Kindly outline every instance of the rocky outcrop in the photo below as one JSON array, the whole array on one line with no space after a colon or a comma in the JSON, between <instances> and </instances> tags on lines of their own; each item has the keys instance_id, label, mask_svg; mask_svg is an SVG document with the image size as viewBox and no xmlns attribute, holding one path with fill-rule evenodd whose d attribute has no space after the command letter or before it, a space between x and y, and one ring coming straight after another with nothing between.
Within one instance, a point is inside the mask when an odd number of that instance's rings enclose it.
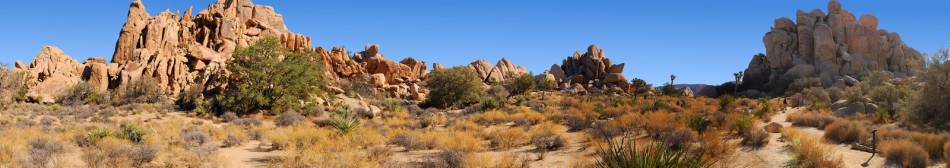
<instances>
[{"instance_id":1,"label":"rocky outcrop","mask_svg":"<svg viewBox=\"0 0 950 168\"><path fill-rule=\"evenodd\" d=\"M494 66L486 60L478 60L474 61L468 65L469 68L476 72L483 81L487 83L500 83L517 77L524 74L528 74L528 70L525 67L516 65L506 58L501 58Z\"/></svg>"},{"instance_id":2,"label":"rocky outcrop","mask_svg":"<svg viewBox=\"0 0 950 168\"><path fill-rule=\"evenodd\" d=\"M575 52L573 56L569 57L562 61L562 65L553 65L546 73L554 76L563 85L574 87L574 84L579 84L588 88L586 90L599 90L618 91L623 92L631 90L628 80L623 75L624 64L613 64L604 54L602 49L595 45L590 45L585 53ZM591 87L598 88L593 89Z\"/></svg>"},{"instance_id":3,"label":"rocky outcrop","mask_svg":"<svg viewBox=\"0 0 950 168\"><path fill-rule=\"evenodd\" d=\"M328 51L321 47L313 48L311 38L306 36L290 32L284 23L283 16L277 13L272 7L254 4L249 0L221 0L194 14L191 7L183 14L167 10L155 16L150 16L141 0L136 0L130 4L126 22L121 29L111 62L107 62L100 58L91 58L81 65L53 47L45 47L30 65L16 64L19 69L31 72L36 79L31 90L35 96L50 100L54 93L61 93L60 88L68 87L80 81L87 81L99 90L124 88L133 82L142 78L154 78L165 94L175 97L189 87L203 87L207 90L224 88L227 84L215 79L226 78L228 74L226 66L236 48L249 45L263 38L277 38L281 46L294 51L313 51L320 55L326 69L326 76L331 79L366 77L373 74L382 74L386 80L378 89L402 97L419 97L425 95L425 90L415 85L428 73L425 62L408 58L397 63L382 56L377 45L368 45L366 49L351 56L344 48L333 48Z\"/></svg>"},{"instance_id":4,"label":"rocky outcrop","mask_svg":"<svg viewBox=\"0 0 950 168\"><path fill-rule=\"evenodd\" d=\"M16 63L16 70L20 72L25 72L31 78L27 84L30 89L27 94L30 99L41 102L53 102L64 93L72 86L80 82L85 68L85 66L76 61L64 53L61 49L51 46L44 46L29 65L25 65L19 62Z\"/></svg>"},{"instance_id":5,"label":"rocky outcrop","mask_svg":"<svg viewBox=\"0 0 950 168\"><path fill-rule=\"evenodd\" d=\"M772 28L763 38L766 50L766 54L760 54L753 57L744 73L744 80L741 84L741 90L754 90L766 92L772 95L782 95L793 81L809 78L817 78L820 82L821 86L828 87L835 85L845 76L861 76L874 71L888 71L899 77L905 77L913 74L914 70L921 68L923 63L923 57L921 53L903 43L899 35L882 29L878 29L878 21L875 16L866 14L857 19L853 14L843 8L839 2L832 0L828 5L828 14L816 9L810 12L798 10L795 21L787 18L776 19Z\"/></svg>"}]
</instances>

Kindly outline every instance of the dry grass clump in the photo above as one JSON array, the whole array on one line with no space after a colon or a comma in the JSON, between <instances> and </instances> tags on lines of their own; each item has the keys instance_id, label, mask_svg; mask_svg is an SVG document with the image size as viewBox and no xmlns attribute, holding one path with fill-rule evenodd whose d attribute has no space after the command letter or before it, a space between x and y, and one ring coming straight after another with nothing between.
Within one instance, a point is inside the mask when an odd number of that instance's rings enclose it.
<instances>
[{"instance_id":1,"label":"dry grass clump","mask_svg":"<svg viewBox=\"0 0 950 168\"><path fill-rule=\"evenodd\" d=\"M530 109L526 107L522 107L518 112L510 116L510 119L517 125L534 125L539 123L545 120L545 116L541 113Z\"/></svg>"},{"instance_id":2,"label":"dry grass clump","mask_svg":"<svg viewBox=\"0 0 950 168\"><path fill-rule=\"evenodd\" d=\"M84 148L81 158L89 167L141 167L153 161L156 157L158 150L152 147L141 145L135 145L127 141L111 137L107 137L98 141L92 146ZM194 164L185 164L192 166L198 166Z\"/></svg>"},{"instance_id":3,"label":"dry grass clump","mask_svg":"<svg viewBox=\"0 0 950 168\"><path fill-rule=\"evenodd\" d=\"M605 139L622 135L625 133L633 131L641 127L643 120L643 116L638 113L628 113L621 116L608 121L596 124L592 128L588 133L596 138L600 138Z\"/></svg>"},{"instance_id":4,"label":"dry grass clump","mask_svg":"<svg viewBox=\"0 0 950 168\"><path fill-rule=\"evenodd\" d=\"M542 152L550 151L554 151L566 145L566 140L560 135L568 130L565 126L561 125L551 122L543 122L531 128L530 132L531 136L531 141L532 145L536 147L536 149Z\"/></svg>"},{"instance_id":5,"label":"dry grass clump","mask_svg":"<svg viewBox=\"0 0 950 168\"><path fill-rule=\"evenodd\" d=\"M60 132L47 132L42 129L35 127L15 128L17 127L8 127L0 130L0 167L64 167L69 166L60 159L67 149L61 139L66 139L70 135Z\"/></svg>"},{"instance_id":6,"label":"dry grass clump","mask_svg":"<svg viewBox=\"0 0 950 168\"><path fill-rule=\"evenodd\" d=\"M786 121L790 121L793 125L798 126L802 126L815 127L819 129L824 129L827 125L832 123L834 121L839 119L825 112L804 112L798 113L789 114Z\"/></svg>"},{"instance_id":7,"label":"dry grass clump","mask_svg":"<svg viewBox=\"0 0 950 168\"><path fill-rule=\"evenodd\" d=\"M475 121L476 122L485 125L491 125L507 123L512 121L511 119L511 115L505 112L497 110L491 110L480 114L473 115L472 117Z\"/></svg>"},{"instance_id":8,"label":"dry grass clump","mask_svg":"<svg viewBox=\"0 0 950 168\"><path fill-rule=\"evenodd\" d=\"M588 111L584 111L582 108L594 108L592 107L587 107L588 105L581 104L581 108L569 108L562 113L549 114L548 117L549 120L564 123L568 126L569 130L567 131L578 131L586 129L590 127L599 114Z\"/></svg>"},{"instance_id":9,"label":"dry grass clump","mask_svg":"<svg viewBox=\"0 0 950 168\"><path fill-rule=\"evenodd\" d=\"M824 138L833 142L840 143L860 143L865 141L870 136L863 125L857 122L853 122L848 120L837 120L830 124L825 127L825 131Z\"/></svg>"},{"instance_id":10,"label":"dry grass clump","mask_svg":"<svg viewBox=\"0 0 950 168\"><path fill-rule=\"evenodd\" d=\"M281 115L274 120L274 121L277 126L279 126L283 127L297 124L304 123L306 119L304 116L296 112L292 111L288 111L280 114Z\"/></svg>"},{"instance_id":11,"label":"dry grass clump","mask_svg":"<svg viewBox=\"0 0 950 168\"><path fill-rule=\"evenodd\" d=\"M700 137L701 141L699 141L700 145L699 149L702 154L703 159L708 160L718 160L724 157L728 156L734 151L735 147L732 143L728 143L724 137L720 133L716 132L709 132L711 133L702 134Z\"/></svg>"},{"instance_id":12,"label":"dry grass clump","mask_svg":"<svg viewBox=\"0 0 950 168\"><path fill-rule=\"evenodd\" d=\"M742 133L741 135L743 139L742 138L741 144L752 148L759 148L765 145L769 142L769 138L770 134L763 129L759 127L755 127L751 129Z\"/></svg>"},{"instance_id":13,"label":"dry grass clump","mask_svg":"<svg viewBox=\"0 0 950 168\"><path fill-rule=\"evenodd\" d=\"M695 133L689 129L685 128L677 128L673 131L659 133L657 139L664 143L671 149L677 150L684 149L688 146L691 141L696 137Z\"/></svg>"},{"instance_id":14,"label":"dry grass clump","mask_svg":"<svg viewBox=\"0 0 950 168\"><path fill-rule=\"evenodd\" d=\"M484 150L484 145L481 138L475 132L457 131L437 131L418 130L414 131L408 131L393 137L389 142L398 145L405 147L412 150L429 149L434 149L451 150L467 152L475 152Z\"/></svg>"},{"instance_id":15,"label":"dry grass clump","mask_svg":"<svg viewBox=\"0 0 950 168\"><path fill-rule=\"evenodd\" d=\"M791 148L795 153L794 159L787 163L786 167L809 167L832 168L839 168L844 167L842 160L838 157L833 157L833 147L829 145L821 143L819 139L810 137L801 132L799 129L793 128L784 128L782 134L790 144Z\"/></svg>"},{"instance_id":16,"label":"dry grass clump","mask_svg":"<svg viewBox=\"0 0 950 168\"><path fill-rule=\"evenodd\" d=\"M657 135L663 132L670 132L677 128L685 127L685 123L677 121L674 114L670 112L662 111L657 111L655 112L649 112L644 115L644 129L652 135Z\"/></svg>"},{"instance_id":17,"label":"dry grass clump","mask_svg":"<svg viewBox=\"0 0 950 168\"><path fill-rule=\"evenodd\" d=\"M925 150L921 146L917 145L913 142L905 140L898 140L894 141L884 141L881 145L881 154L887 159L887 164L891 164L898 165L901 167L916 168L923 168L928 166L930 157Z\"/></svg>"},{"instance_id":18,"label":"dry grass clump","mask_svg":"<svg viewBox=\"0 0 950 168\"><path fill-rule=\"evenodd\" d=\"M933 159L939 159L945 157L944 153L946 152L944 149L944 145L950 141L950 134L944 133L933 133L913 132L900 129L880 129L878 133L879 134L879 138L885 141L890 140L905 140L910 141L918 145L924 149L929 155Z\"/></svg>"},{"instance_id":19,"label":"dry grass clump","mask_svg":"<svg viewBox=\"0 0 950 168\"><path fill-rule=\"evenodd\" d=\"M529 137L524 128L516 127L508 128L497 130L488 134L488 138L492 147L496 149L503 150L509 149L515 147L519 147L523 145L528 143Z\"/></svg>"},{"instance_id":20,"label":"dry grass clump","mask_svg":"<svg viewBox=\"0 0 950 168\"><path fill-rule=\"evenodd\" d=\"M265 137L266 140L271 142L280 147L282 155L279 159L271 163L270 167L380 167L381 162L388 157L387 152L366 152L362 150L374 146L382 145L382 135L367 129L357 129L351 132L345 134L341 134L333 130L325 128L317 128L300 125L285 127L280 127L268 133Z\"/></svg>"}]
</instances>

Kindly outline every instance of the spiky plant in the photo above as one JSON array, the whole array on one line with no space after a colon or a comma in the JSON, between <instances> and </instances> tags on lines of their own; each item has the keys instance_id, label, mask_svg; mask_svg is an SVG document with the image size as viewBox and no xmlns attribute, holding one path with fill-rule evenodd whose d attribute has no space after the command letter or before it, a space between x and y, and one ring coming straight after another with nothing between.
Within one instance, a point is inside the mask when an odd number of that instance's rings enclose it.
<instances>
[{"instance_id":1,"label":"spiky plant","mask_svg":"<svg viewBox=\"0 0 950 168\"><path fill-rule=\"evenodd\" d=\"M635 142L624 139L619 142L613 141L609 142L607 148L603 149L597 153L598 159L593 167L602 168L706 168L712 166L712 162L700 158L701 155L691 155L685 150L674 150L669 148L661 143L650 143L640 149Z\"/></svg>"}]
</instances>

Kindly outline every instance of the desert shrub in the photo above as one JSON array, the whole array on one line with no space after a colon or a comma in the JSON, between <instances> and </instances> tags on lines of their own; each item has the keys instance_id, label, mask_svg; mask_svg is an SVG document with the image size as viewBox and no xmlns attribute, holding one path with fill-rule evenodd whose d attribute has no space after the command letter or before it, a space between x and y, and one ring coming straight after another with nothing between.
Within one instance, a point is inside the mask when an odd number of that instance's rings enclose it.
<instances>
[{"instance_id":1,"label":"desert shrub","mask_svg":"<svg viewBox=\"0 0 950 168\"><path fill-rule=\"evenodd\" d=\"M473 117L475 121L476 122L485 125L490 125L507 123L512 121L511 118L510 114L507 113L502 111L496 110L490 110L474 116Z\"/></svg>"},{"instance_id":2,"label":"desert shrub","mask_svg":"<svg viewBox=\"0 0 950 168\"><path fill-rule=\"evenodd\" d=\"M187 145L191 147L199 147L207 143L211 140L210 136L206 133L200 130L194 129L183 129L181 132L180 136L182 141Z\"/></svg>"},{"instance_id":3,"label":"desert shrub","mask_svg":"<svg viewBox=\"0 0 950 168\"><path fill-rule=\"evenodd\" d=\"M519 147L527 143L530 137L525 131L524 128L515 127L513 128L508 128L494 131L488 134L488 138L491 146L497 149L504 150L509 149L515 147Z\"/></svg>"},{"instance_id":4,"label":"desert shrub","mask_svg":"<svg viewBox=\"0 0 950 168\"><path fill-rule=\"evenodd\" d=\"M690 116L687 120L687 126L691 129L700 133L704 132L708 127L710 123L706 116L701 114L697 114L697 115Z\"/></svg>"},{"instance_id":5,"label":"desert shrub","mask_svg":"<svg viewBox=\"0 0 950 168\"><path fill-rule=\"evenodd\" d=\"M881 153L886 159L888 164L895 164L901 167L916 168L926 168L929 164L929 157L926 151L921 147L917 145L910 141L902 140L896 141L885 141L881 143Z\"/></svg>"},{"instance_id":6,"label":"desert shrub","mask_svg":"<svg viewBox=\"0 0 950 168\"><path fill-rule=\"evenodd\" d=\"M736 98L734 96L726 94L726 95L721 96L719 99L719 106L721 110L725 112L728 112L732 109L730 109L735 102L736 102Z\"/></svg>"},{"instance_id":7,"label":"desert shrub","mask_svg":"<svg viewBox=\"0 0 950 168\"><path fill-rule=\"evenodd\" d=\"M747 131L746 131L741 134L743 139L742 138L741 144L752 148L759 148L763 146L769 142L769 138L770 134L763 129L759 128L753 128Z\"/></svg>"},{"instance_id":8,"label":"desert shrub","mask_svg":"<svg viewBox=\"0 0 950 168\"><path fill-rule=\"evenodd\" d=\"M143 138L146 134L146 130L143 128L134 124L125 124L121 126L120 131L118 137L128 140L134 143L142 143L143 139Z\"/></svg>"},{"instance_id":9,"label":"desert shrub","mask_svg":"<svg viewBox=\"0 0 950 168\"><path fill-rule=\"evenodd\" d=\"M358 118L354 115L345 110L347 108L340 108L335 111L327 121L327 124L334 129L337 133L344 134L348 133L356 129L360 126L360 122Z\"/></svg>"},{"instance_id":10,"label":"desert shrub","mask_svg":"<svg viewBox=\"0 0 950 168\"><path fill-rule=\"evenodd\" d=\"M868 95L875 104L879 106L878 110L886 112L890 116L894 116L900 108L901 103L906 101L906 100L911 94L912 90L908 86L898 85L884 85L880 86L874 87L869 91Z\"/></svg>"},{"instance_id":11,"label":"desert shrub","mask_svg":"<svg viewBox=\"0 0 950 168\"><path fill-rule=\"evenodd\" d=\"M685 150L673 150L660 143L653 143L647 144L642 147L638 147L638 144L632 140L623 140L619 142L615 141L611 141L606 148L599 150L596 154L597 159L593 167L602 168L637 167L666 167L689 168L699 168L712 167L712 161L703 160L700 156L695 156L689 153Z\"/></svg>"},{"instance_id":12,"label":"desert shrub","mask_svg":"<svg viewBox=\"0 0 950 168\"><path fill-rule=\"evenodd\" d=\"M600 138L605 139L611 138L622 135L626 133L634 131L640 128L640 122L642 122L643 118L639 113L628 113L623 115L612 120L597 123L592 126L588 133L592 136L596 138Z\"/></svg>"},{"instance_id":13,"label":"desert shrub","mask_svg":"<svg viewBox=\"0 0 950 168\"><path fill-rule=\"evenodd\" d=\"M838 118L826 113L814 112L803 112L797 113L789 114L787 118L793 125L798 126L802 126L815 127L819 129L823 129L829 124L839 119Z\"/></svg>"},{"instance_id":14,"label":"desert shrub","mask_svg":"<svg viewBox=\"0 0 950 168\"><path fill-rule=\"evenodd\" d=\"M699 150L702 154L703 158L707 160L715 160L727 157L734 151L735 147L724 138L722 134L716 133L708 133L704 134L701 134L700 146Z\"/></svg>"},{"instance_id":15,"label":"desert shrub","mask_svg":"<svg viewBox=\"0 0 950 168\"><path fill-rule=\"evenodd\" d=\"M239 146L243 143L241 139L234 135L229 135L222 141L222 145L225 147L232 147Z\"/></svg>"},{"instance_id":16,"label":"desert shrub","mask_svg":"<svg viewBox=\"0 0 950 168\"><path fill-rule=\"evenodd\" d=\"M950 134L944 133L933 133L913 132L900 129L880 129L878 132L878 137L883 141L887 141L891 140L896 141L903 140L910 141L919 146L923 148L929 155L933 159L939 159L944 156L943 145L949 141L950 141Z\"/></svg>"},{"instance_id":17,"label":"desert shrub","mask_svg":"<svg viewBox=\"0 0 950 168\"><path fill-rule=\"evenodd\" d=\"M38 139L34 139L29 142L30 149L29 156L28 165L33 165L30 167L45 167L64 151L64 147L62 143L54 140L43 138Z\"/></svg>"},{"instance_id":18,"label":"desert shrub","mask_svg":"<svg viewBox=\"0 0 950 168\"><path fill-rule=\"evenodd\" d=\"M541 113L530 109L531 108L522 108L516 113L511 115L510 118L517 125L525 126L538 124L539 123L545 120L545 116Z\"/></svg>"},{"instance_id":19,"label":"desert shrub","mask_svg":"<svg viewBox=\"0 0 950 168\"><path fill-rule=\"evenodd\" d=\"M29 74L22 72L18 72L12 71L8 69L8 65L0 63L0 110L2 110L13 104L14 102L23 101L27 99L26 95L27 91L27 83L29 78L30 78Z\"/></svg>"},{"instance_id":20,"label":"desert shrub","mask_svg":"<svg viewBox=\"0 0 950 168\"><path fill-rule=\"evenodd\" d=\"M512 80L508 80L505 86L512 95L522 95L530 92L536 89L537 87L534 76L533 75L529 73L524 73L526 74L519 75L515 78Z\"/></svg>"},{"instance_id":21,"label":"desert shrub","mask_svg":"<svg viewBox=\"0 0 950 168\"><path fill-rule=\"evenodd\" d=\"M568 130L564 126L556 124L552 122L543 122L543 123L533 126L530 131L531 137L531 143L539 150L543 152L556 150L562 147L567 143L560 135Z\"/></svg>"},{"instance_id":22,"label":"desert shrub","mask_svg":"<svg viewBox=\"0 0 950 168\"><path fill-rule=\"evenodd\" d=\"M111 137L113 133L111 129L106 128L98 127L100 128L95 128L91 130L84 134L80 134L75 136L74 139L78 146L82 147L86 147L94 145L97 142L101 139L108 137Z\"/></svg>"},{"instance_id":23,"label":"desert shrub","mask_svg":"<svg viewBox=\"0 0 950 168\"><path fill-rule=\"evenodd\" d=\"M950 141L948 141L948 142L944 144L943 149L943 161L950 161Z\"/></svg>"},{"instance_id":24,"label":"desert shrub","mask_svg":"<svg viewBox=\"0 0 950 168\"><path fill-rule=\"evenodd\" d=\"M439 107L460 106L475 103L481 95L483 82L479 78L477 73L466 67L454 67L450 69L434 71L428 75L428 79L425 86L431 90L425 104L432 106Z\"/></svg>"},{"instance_id":25,"label":"desert shrub","mask_svg":"<svg viewBox=\"0 0 950 168\"><path fill-rule=\"evenodd\" d=\"M790 148L794 153L793 159L786 163L785 167L819 168L839 168L844 167L842 160L838 157L833 157L834 152L833 147L822 143L819 139L811 137L802 133L799 129L793 128L783 129L782 134L790 144Z\"/></svg>"},{"instance_id":26,"label":"desert shrub","mask_svg":"<svg viewBox=\"0 0 950 168\"><path fill-rule=\"evenodd\" d=\"M152 162L157 157L158 149L149 146L139 145L132 145L114 138L106 138L92 146L84 149L81 158L89 167L141 167L148 163Z\"/></svg>"},{"instance_id":27,"label":"desert shrub","mask_svg":"<svg viewBox=\"0 0 950 168\"><path fill-rule=\"evenodd\" d=\"M802 95L807 104L810 104L809 109L816 110L820 110L829 109L832 102L832 98L826 90L820 87L810 87L812 88L807 88L802 91Z\"/></svg>"},{"instance_id":28,"label":"desert shrub","mask_svg":"<svg viewBox=\"0 0 950 168\"><path fill-rule=\"evenodd\" d=\"M927 63L924 72L918 76L924 84L918 93L914 95L907 105L907 119L911 121L928 125L945 130L950 129L950 125L946 124L950 119L950 102L950 85L950 76L946 75L950 72L950 49L945 48L940 50L935 54L931 58Z\"/></svg>"},{"instance_id":29,"label":"desert shrub","mask_svg":"<svg viewBox=\"0 0 950 168\"><path fill-rule=\"evenodd\" d=\"M183 91L175 102L178 107L183 110L191 110L197 113L204 115L209 113L210 105L206 99L204 90L204 86L199 83L195 83L187 86L187 88ZM200 108L206 108L204 109L199 109ZM203 105L204 107L199 107ZM203 112L199 113L198 112Z\"/></svg>"},{"instance_id":30,"label":"desert shrub","mask_svg":"<svg viewBox=\"0 0 950 168\"><path fill-rule=\"evenodd\" d=\"M667 132L660 132L658 139L666 144L670 149L677 150L683 149L688 146L695 136L693 132L688 129L684 128L678 128L673 131Z\"/></svg>"},{"instance_id":31,"label":"desert shrub","mask_svg":"<svg viewBox=\"0 0 950 168\"><path fill-rule=\"evenodd\" d=\"M743 135L747 132L753 129L755 122L756 122L754 116L748 115L741 115L739 116L733 120L733 122L731 126L731 130L736 132L741 135Z\"/></svg>"},{"instance_id":32,"label":"desert shrub","mask_svg":"<svg viewBox=\"0 0 950 168\"><path fill-rule=\"evenodd\" d=\"M656 135L663 132L668 132L672 131L677 128L682 127L682 122L678 122L675 117L673 113L662 111L655 112L651 112L644 115L644 129L652 135Z\"/></svg>"},{"instance_id":33,"label":"desert shrub","mask_svg":"<svg viewBox=\"0 0 950 168\"><path fill-rule=\"evenodd\" d=\"M339 86L342 90L346 92L345 94L351 97L358 95L362 97L371 99L375 100L384 98L392 95L385 95L386 92L381 92L377 91L371 81L373 77L367 75L360 77L356 77L334 80L335 86Z\"/></svg>"},{"instance_id":34,"label":"desert shrub","mask_svg":"<svg viewBox=\"0 0 950 168\"><path fill-rule=\"evenodd\" d=\"M228 81L229 85L216 99L218 105L225 111L232 111L242 114L248 114L255 113L260 110L269 110L278 113L290 110L301 111L307 111L309 101L313 103L313 98L323 93L321 87L324 83L322 62L315 52L293 52L281 47L278 40L274 38L259 40L251 46L236 49L231 62L227 64L227 68L232 74Z\"/></svg>"},{"instance_id":35,"label":"desert shrub","mask_svg":"<svg viewBox=\"0 0 950 168\"><path fill-rule=\"evenodd\" d=\"M148 76L144 76L137 79L133 80L128 84L124 87L122 87L113 92L113 105L122 105L136 103L155 103L159 102L161 97L164 93L157 79Z\"/></svg>"},{"instance_id":36,"label":"desert shrub","mask_svg":"<svg viewBox=\"0 0 950 168\"><path fill-rule=\"evenodd\" d=\"M760 107L752 112L757 117L762 120L768 121L774 113L775 109L768 99L760 99L759 101Z\"/></svg>"},{"instance_id":37,"label":"desert shrub","mask_svg":"<svg viewBox=\"0 0 950 168\"><path fill-rule=\"evenodd\" d=\"M460 151L444 151L437 153L434 161L432 164L434 165L423 166L425 167L448 168L459 168L463 167L466 158L468 154L464 152Z\"/></svg>"},{"instance_id":38,"label":"desert shrub","mask_svg":"<svg viewBox=\"0 0 950 168\"><path fill-rule=\"evenodd\" d=\"M863 125L859 123L846 120L837 120L826 126L824 130L825 130L824 138L833 142L840 143L848 143L863 142L869 137L869 133L865 130Z\"/></svg>"},{"instance_id":39,"label":"desert shrub","mask_svg":"<svg viewBox=\"0 0 950 168\"><path fill-rule=\"evenodd\" d=\"M104 97L91 85L85 82L81 82L74 85L68 89L66 93L59 97L57 101L61 104L66 105L82 105L101 102Z\"/></svg>"},{"instance_id":40,"label":"desert shrub","mask_svg":"<svg viewBox=\"0 0 950 168\"><path fill-rule=\"evenodd\" d=\"M288 111L288 112L281 113L274 121L276 125L281 127L290 126L292 125L304 123L306 119L304 116L296 112L292 111Z\"/></svg>"},{"instance_id":41,"label":"desert shrub","mask_svg":"<svg viewBox=\"0 0 950 168\"><path fill-rule=\"evenodd\" d=\"M231 122L240 119L240 118L236 113L232 112L226 112L219 117L222 122Z\"/></svg>"}]
</instances>

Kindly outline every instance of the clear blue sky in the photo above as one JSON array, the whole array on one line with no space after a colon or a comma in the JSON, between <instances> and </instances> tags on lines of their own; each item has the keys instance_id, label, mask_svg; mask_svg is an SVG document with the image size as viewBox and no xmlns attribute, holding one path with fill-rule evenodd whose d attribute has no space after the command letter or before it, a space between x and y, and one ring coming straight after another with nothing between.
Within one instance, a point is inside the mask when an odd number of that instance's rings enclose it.
<instances>
[{"instance_id":1,"label":"clear blue sky","mask_svg":"<svg viewBox=\"0 0 950 168\"><path fill-rule=\"evenodd\" d=\"M375 0L294 1L256 0L255 3L273 6L284 15L286 24L293 31L313 37L316 46L345 46L350 51L359 51L368 43L380 44L383 55L397 60L408 56L449 65L458 65L482 58L493 62L504 56L538 74L578 50L584 50L590 44L600 45L610 59L627 64L625 71L627 78L640 77L651 83L663 83L670 74L677 74L679 83L695 83L718 84L732 79L732 73L744 69L753 54L764 52L762 37L769 29L775 18L784 17L794 18L796 9L825 9L827 0L766 1L758 0L724 1L695 0L671 2L667 1L591 0L577 1L526 0L473 0L469 1ZM29 62L43 45L55 45L80 61L91 56L100 56L110 59L117 36L126 16L130 0L84 1L31 1L7 1L0 9L3 25L0 29L0 62L11 64L15 60ZM923 52L929 53L950 45L950 12L946 12L950 1L866 1L844 0L844 7L859 16L866 13L878 15L880 27L901 34L905 42ZM153 15L167 9L184 11L190 4L201 10L214 0L144 0L147 8Z\"/></svg>"}]
</instances>

